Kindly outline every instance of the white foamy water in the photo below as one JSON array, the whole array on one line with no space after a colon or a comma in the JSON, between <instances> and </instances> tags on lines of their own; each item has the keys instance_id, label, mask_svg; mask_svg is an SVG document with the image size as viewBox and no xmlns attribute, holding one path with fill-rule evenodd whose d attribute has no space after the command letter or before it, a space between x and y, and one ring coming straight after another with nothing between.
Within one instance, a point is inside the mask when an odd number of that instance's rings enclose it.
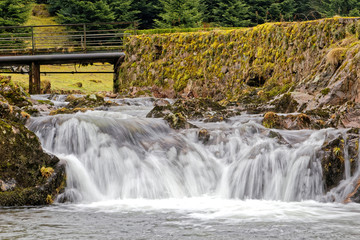
<instances>
[{"instance_id":1,"label":"white foamy water","mask_svg":"<svg viewBox=\"0 0 360 240\"><path fill-rule=\"evenodd\" d=\"M54 239L87 239L91 238L126 239L267 239L271 238L290 239L358 239L360 232L360 209L357 204L340 204L351 190L350 183L358 178L359 170L352 177L348 169L341 184L326 195L323 189L321 164L317 154L326 139L345 134L345 130L328 129L317 131L277 131L284 139L269 137L269 130L258 124L260 116L241 116L222 123L195 123L209 130L210 138L205 144L197 139L197 129L174 131L162 120L144 118L148 103L134 107L135 113L130 115L132 106L113 108L109 111L93 111L71 115L46 116L31 119L28 127L38 135L44 148L67 163L67 189L57 200L71 202L40 209L7 210L0 217L0 221L5 223L4 236L11 237L9 230L15 224L19 232L38 224L43 231L51 231ZM42 237L36 230L26 230L25 238L32 239ZM333 198L340 203L329 203L323 202ZM28 216L27 220L20 218L24 214Z\"/></svg>"}]
</instances>

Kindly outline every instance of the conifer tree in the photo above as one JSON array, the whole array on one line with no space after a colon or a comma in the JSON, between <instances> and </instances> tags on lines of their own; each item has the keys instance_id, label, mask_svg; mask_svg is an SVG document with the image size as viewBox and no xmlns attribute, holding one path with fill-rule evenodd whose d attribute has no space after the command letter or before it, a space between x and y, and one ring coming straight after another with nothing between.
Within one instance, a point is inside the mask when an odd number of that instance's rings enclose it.
<instances>
[{"instance_id":1,"label":"conifer tree","mask_svg":"<svg viewBox=\"0 0 360 240\"><path fill-rule=\"evenodd\" d=\"M114 20L120 22L131 22L137 20L136 15L140 12L134 8L134 1L132 0L108 0L108 3L111 9L111 11L114 15Z\"/></svg>"},{"instance_id":2,"label":"conifer tree","mask_svg":"<svg viewBox=\"0 0 360 240\"><path fill-rule=\"evenodd\" d=\"M200 0L160 0L160 5L163 11L159 15L159 20L155 20L156 25L161 28L176 27L194 27L199 26L203 18L202 12L200 8L201 5Z\"/></svg>"},{"instance_id":3,"label":"conifer tree","mask_svg":"<svg viewBox=\"0 0 360 240\"><path fill-rule=\"evenodd\" d=\"M20 0L16 1L10 0L0 0L0 26L9 26L22 25L27 19L29 15L29 5L27 0Z\"/></svg>"},{"instance_id":4,"label":"conifer tree","mask_svg":"<svg viewBox=\"0 0 360 240\"><path fill-rule=\"evenodd\" d=\"M327 17L331 17L335 15L346 16L360 16L360 1L358 0L323 0L322 3L321 9L323 12Z\"/></svg>"},{"instance_id":5,"label":"conifer tree","mask_svg":"<svg viewBox=\"0 0 360 240\"><path fill-rule=\"evenodd\" d=\"M108 22L114 21L114 15L106 1L102 0L61 0L61 7L57 14L60 22L65 24L78 23Z\"/></svg>"},{"instance_id":6,"label":"conifer tree","mask_svg":"<svg viewBox=\"0 0 360 240\"><path fill-rule=\"evenodd\" d=\"M134 8L137 11L135 19L138 20L140 25L139 26L140 29L144 29L155 28L155 19L158 19L158 16L160 12L159 1L160 0L137 0L133 2Z\"/></svg>"},{"instance_id":7,"label":"conifer tree","mask_svg":"<svg viewBox=\"0 0 360 240\"><path fill-rule=\"evenodd\" d=\"M250 25L249 15L248 14L249 10L249 6L241 0L223 0L218 2L217 6L214 7L213 12L215 22L220 23L221 26L244 27Z\"/></svg>"}]
</instances>

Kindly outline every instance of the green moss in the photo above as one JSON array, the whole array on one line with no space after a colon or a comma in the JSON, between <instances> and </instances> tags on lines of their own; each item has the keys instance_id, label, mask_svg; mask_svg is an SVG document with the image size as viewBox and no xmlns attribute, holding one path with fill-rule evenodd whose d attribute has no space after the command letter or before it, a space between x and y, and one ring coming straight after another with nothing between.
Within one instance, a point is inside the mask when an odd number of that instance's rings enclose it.
<instances>
[{"instance_id":1,"label":"green moss","mask_svg":"<svg viewBox=\"0 0 360 240\"><path fill-rule=\"evenodd\" d=\"M328 88L324 88L326 89L321 90L321 94L325 96L326 95L330 92L330 89Z\"/></svg>"}]
</instances>

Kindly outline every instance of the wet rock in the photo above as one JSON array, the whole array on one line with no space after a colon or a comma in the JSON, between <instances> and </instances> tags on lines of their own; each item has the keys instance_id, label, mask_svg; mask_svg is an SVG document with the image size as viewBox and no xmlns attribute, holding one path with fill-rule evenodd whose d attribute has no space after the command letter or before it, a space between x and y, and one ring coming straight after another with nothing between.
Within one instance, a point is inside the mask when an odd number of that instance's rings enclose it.
<instances>
[{"instance_id":1,"label":"wet rock","mask_svg":"<svg viewBox=\"0 0 360 240\"><path fill-rule=\"evenodd\" d=\"M68 100L70 100L68 105L65 107L70 108L92 108L100 106L109 106L113 103L111 103L104 101L104 98L98 95L92 94L90 95L86 95L85 97L73 98Z\"/></svg>"},{"instance_id":2,"label":"wet rock","mask_svg":"<svg viewBox=\"0 0 360 240\"><path fill-rule=\"evenodd\" d=\"M200 129L198 133L198 140L204 143L207 143L208 142L210 138L210 134L208 130L203 128L204 129Z\"/></svg>"},{"instance_id":3,"label":"wet rock","mask_svg":"<svg viewBox=\"0 0 360 240\"><path fill-rule=\"evenodd\" d=\"M319 129L323 128L327 126L325 122L309 117L308 115L303 113L292 115L279 115L273 112L269 112L264 115L264 117L261 124L267 128L283 129L290 130L313 129Z\"/></svg>"},{"instance_id":4,"label":"wet rock","mask_svg":"<svg viewBox=\"0 0 360 240\"><path fill-rule=\"evenodd\" d=\"M59 159L54 156L47 155L42 149L39 141L35 134L30 131L21 124L8 121L4 119L0 119L0 177L1 179L0 206L44 205L49 203L49 198L53 199L65 186L65 169L63 165L59 164ZM54 171L46 177L41 174L41 167L52 168Z\"/></svg>"},{"instance_id":5,"label":"wet rock","mask_svg":"<svg viewBox=\"0 0 360 240\"><path fill-rule=\"evenodd\" d=\"M273 112L269 112L265 114L263 119L261 124L267 128L282 128L282 126L279 115Z\"/></svg>"},{"instance_id":6,"label":"wet rock","mask_svg":"<svg viewBox=\"0 0 360 240\"><path fill-rule=\"evenodd\" d=\"M358 159L358 144L359 135L350 133L346 135L346 139L341 135L331 140L327 139L319 152L317 157L321 159L321 162L323 173L324 190L327 192L338 185L345 177L345 161L349 161L350 165L350 174L354 173L356 169L356 159Z\"/></svg>"},{"instance_id":7,"label":"wet rock","mask_svg":"<svg viewBox=\"0 0 360 240\"><path fill-rule=\"evenodd\" d=\"M290 145L283 137L279 132L274 131L270 130L267 136L270 138L272 138L276 139L279 144L286 145L290 146Z\"/></svg>"},{"instance_id":8,"label":"wet rock","mask_svg":"<svg viewBox=\"0 0 360 240\"><path fill-rule=\"evenodd\" d=\"M176 129L182 129L197 128L196 126L192 124L187 122L186 118L180 113L174 113L176 114L170 113L164 117L164 120L168 122L171 128Z\"/></svg>"},{"instance_id":9,"label":"wet rock","mask_svg":"<svg viewBox=\"0 0 360 240\"><path fill-rule=\"evenodd\" d=\"M186 100L182 99L176 101L173 105L167 104L169 105L161 106L157 105L150 111L147 117L163 117L171 112L172 114L180 113L187 119L199 119L208 117L213 116L220 116L224 117L227 112L225 107L209 99L192 99Z\"/></svg>"},{"instance_id":10,"label":"wet rock","mask_svg":"<svg viewBox=\"0 0 360 240\"><path fill-rule=\"evenodd\" d=\"M50 115L67 114L71 114L79 112L85 112L91 110L95 110L92 108L73 108L71 109L64 107L59 109L53 110L48 114Z\"/></svg>"},{"instance_id":11,"label":"wet rock","mask_svg":"<svg viewBox=\"0 0 360 240\"><path fill-rule=\"evenodd\" d=\"M171 103L167 100L163 99L157 99L154 104L156 106L166 106L170 104Z\"/></svg>"}]
</instances>

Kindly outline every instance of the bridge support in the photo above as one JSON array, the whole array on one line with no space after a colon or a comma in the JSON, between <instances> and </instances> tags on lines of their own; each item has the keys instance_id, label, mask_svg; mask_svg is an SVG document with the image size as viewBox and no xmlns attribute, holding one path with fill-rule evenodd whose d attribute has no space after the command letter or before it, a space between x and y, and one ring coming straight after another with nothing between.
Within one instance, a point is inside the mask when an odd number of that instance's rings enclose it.
<instances>
[{"instance_id":1,"label":"bridge support","mask_svg":"<svg viewBox=\"0 0 360 240\"><path fill-rule=\"evenodd\" d=\"M32 62L30 66L29 79L29 93L32 94L39 94L41 93L40 80L40 64L36 62Z\"/></svg>"}]
</instances>

